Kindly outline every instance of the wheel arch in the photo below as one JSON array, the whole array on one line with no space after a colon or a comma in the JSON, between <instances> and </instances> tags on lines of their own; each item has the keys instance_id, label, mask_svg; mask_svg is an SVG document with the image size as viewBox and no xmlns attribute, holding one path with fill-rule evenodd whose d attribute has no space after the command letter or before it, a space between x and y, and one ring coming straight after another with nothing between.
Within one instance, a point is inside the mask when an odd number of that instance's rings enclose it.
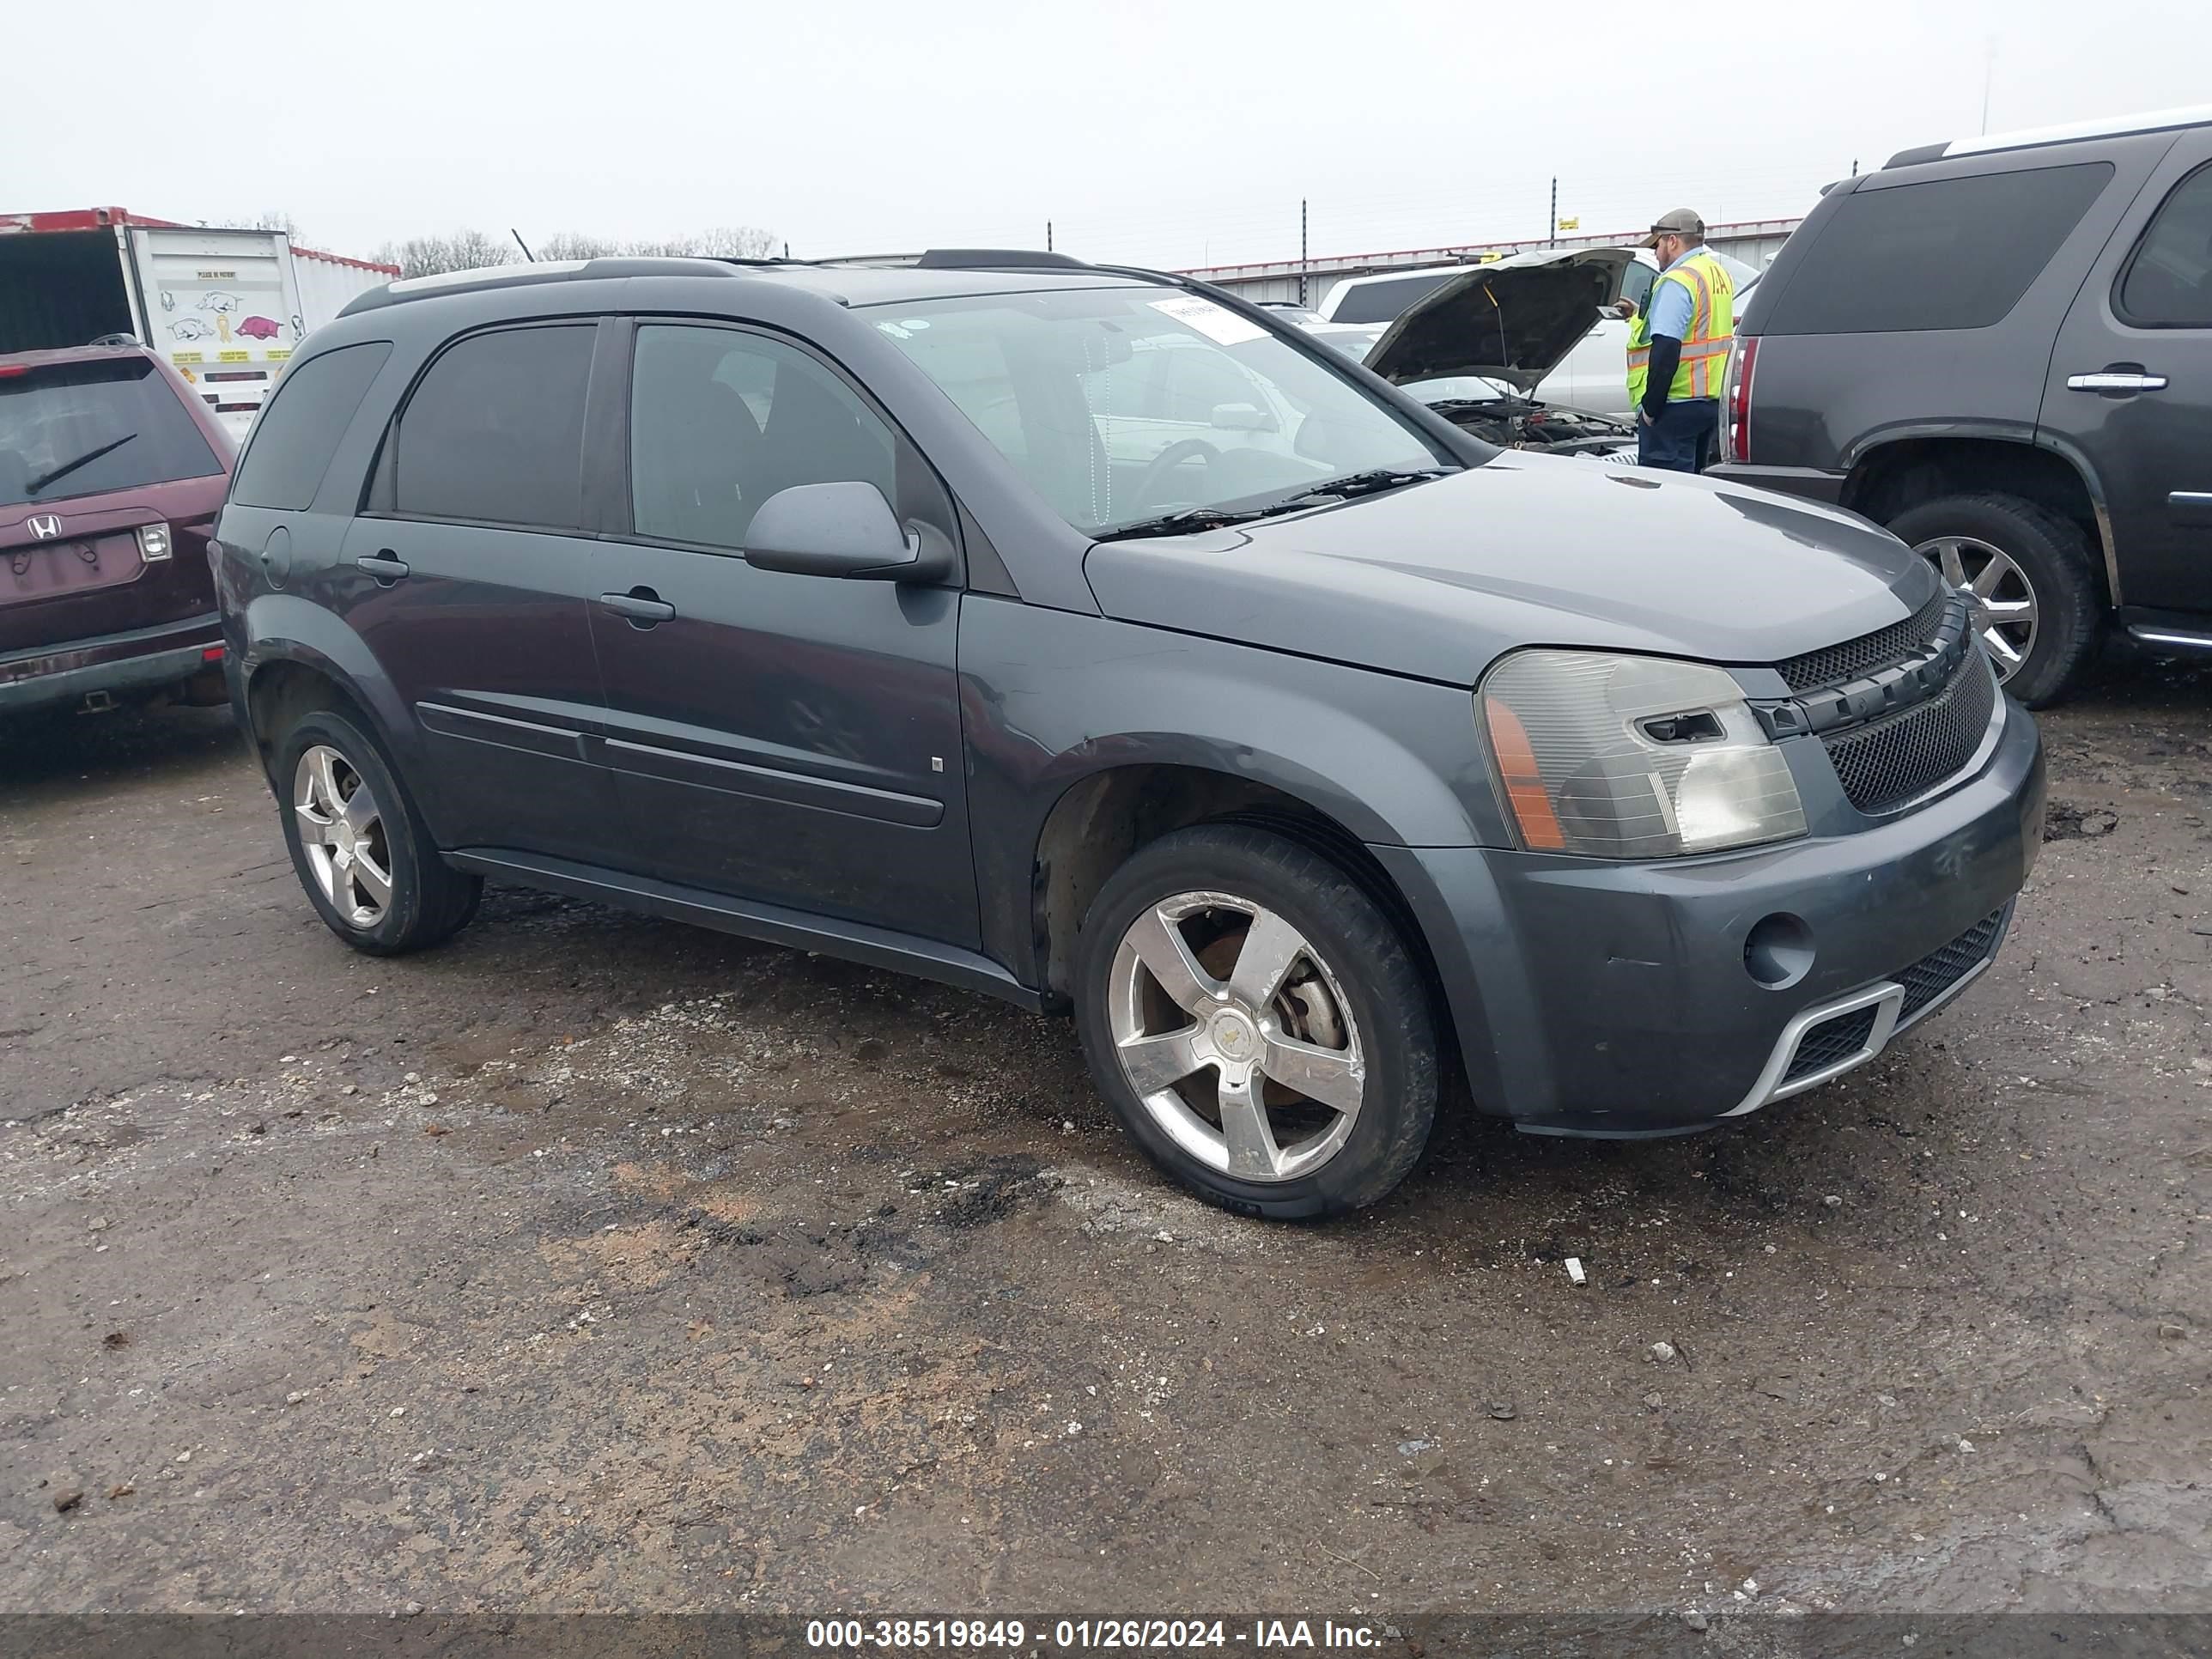
<instances>
[{"instance_id":1,"label":"wheel arch","mask_svg":"<svg viewBox=\"0 0 2212 1659\"><path fill-rule=\"evenodd\" d=\"M1949 424L1936 428L1905 428L1886 434L1852 457L1838 504L1883 525L1920 501L1958 493L1992 492L2017 495L2076 525L2088 543L2100 597L2107 606L2118 604L2121 586L2110 519L2095 473L2075 447L2055 435L2029 428L1991 428L1983 431Z\"/></svg>"},{"instance_id":2,"label":"wheel arch","mask_svg":"<svg viewBox=\"0 0 2212 1659\"><path fill-rule=\"evenodd\" d=\"M405 709L395 689L360 638L320 607L282 594L259 598L247 608L247 643L242 675L247 733L267 775L273 763L275 745L289 723L315 708L333 708L356 717L392 757L407 753Z\"/></svg>"},{"instance_id":3,"label":"wheel arch","mask_svg":"<svg viewBox=\"0 0 2212 1659\"><path fill-rule=\"evenodd\" d=\"M1455 1026L1425 928L1399 884L1358 835L1324 806L1272 782L1186 762L1155 760L1101 767L1067 781L1039 825L1030 862L1031 973L1057 1004L1071 995L1073 945L1084 916L1107 879L1142 848L1176 830L1206 823L1237 823L1270 830L1324 857L1362 888L1395 926L1430 993L1439 1041L1450 1049Z\"/></svg>"}]
</instances>

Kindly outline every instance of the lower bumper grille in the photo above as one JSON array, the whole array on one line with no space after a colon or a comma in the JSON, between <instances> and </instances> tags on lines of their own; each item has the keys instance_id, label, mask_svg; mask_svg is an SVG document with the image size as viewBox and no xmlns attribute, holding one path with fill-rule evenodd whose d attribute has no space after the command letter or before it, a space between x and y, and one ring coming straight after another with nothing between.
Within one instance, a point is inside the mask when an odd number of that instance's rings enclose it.
<instances>
[{"instance_id":1,"label":"lower bumper grille","mask_svg":"<svg viewBox=\"0 0 2212 1659\"><path fill-rule=\"evenodd\" d=\"M1916 1017L1990 957L2004 923L2005 912L2001 909L1893 976L1905 992L1899 1012L1900 1025Z\"/></svg>"},{"instance_id":2,"label":"lower bumper grille","mask_svg":"<svg viewBox=\"0 0 2212 1659\"><path fill-rule=\"evenodd\" d=\"M1803 1036L1782 1078L1783 1084L1793 1083L1856 1056L1867 1048L1881 1010L1877 1004L1841 1015L1814 1026Z\"/></svg>"}]
</instances>

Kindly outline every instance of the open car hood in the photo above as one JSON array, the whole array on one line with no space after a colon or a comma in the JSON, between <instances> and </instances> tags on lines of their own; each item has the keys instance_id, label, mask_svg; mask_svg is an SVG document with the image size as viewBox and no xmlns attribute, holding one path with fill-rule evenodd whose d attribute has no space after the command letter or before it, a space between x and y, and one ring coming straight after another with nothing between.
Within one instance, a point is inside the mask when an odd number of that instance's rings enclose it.
<instances>
[{"instance_id":1,"label":"open car hood","mask_svg":"<svg viewBox=\"0 0 2212 1659\"><path fill-rule=\"evenodd\" d=\"M1364 360L1368 369L1400 386L1452 377L1477 376L1495 379L1528 393L1571 352L1600 319L1600 310L1618 300L1634 252L1627 247L1538 251L1470 267L1428 294L1401 315Z\"/></svg>"}]
</instances>

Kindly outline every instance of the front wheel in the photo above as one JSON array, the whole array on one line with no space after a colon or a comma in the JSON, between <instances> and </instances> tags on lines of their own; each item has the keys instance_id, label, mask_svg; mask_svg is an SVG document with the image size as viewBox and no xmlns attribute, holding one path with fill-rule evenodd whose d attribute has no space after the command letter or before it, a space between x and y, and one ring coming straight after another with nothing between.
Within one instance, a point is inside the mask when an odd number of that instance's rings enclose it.
<instances>
[{"instance_id":1,"label":"front wheel","mask_svg":"<svg viewBox=\"0 0 2212 1659\"><path fill-rule=\"evenodd\" d=\"M1241 825L1207 825L1176 832L1144 848L1106 883L1085 920L1074 960L1078 1026L1095 1081L1142 1149L1164 1170L1212 1202L1243 1213L1280 1218L1322 1216L1372 1203L1390 1191L1417 1162L1433 1122L1438 1087L1437 1043L1425 982L1400 933L1360 885L1314 851L1268 831Z\"/></svg>"}]
</instances>

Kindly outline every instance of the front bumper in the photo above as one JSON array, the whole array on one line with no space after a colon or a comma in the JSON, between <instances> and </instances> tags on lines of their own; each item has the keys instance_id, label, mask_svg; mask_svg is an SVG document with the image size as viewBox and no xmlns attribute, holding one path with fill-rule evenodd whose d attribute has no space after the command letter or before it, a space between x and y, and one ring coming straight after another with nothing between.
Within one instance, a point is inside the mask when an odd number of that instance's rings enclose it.
<instances>
[{"instance_id":1,"label":"front bumper","mask_svg":"<svg viewBox=\"0 0 2212 1659\"><path fill-rule=\"evenodd\" d=\"M2045 789L2040 738L2032 720L2014 706L1979 773L1917 811L1857 832L1698 859L1637 865L1498 849L1374 848L1423 924L1452 1012L1477 1104L1532 1132L1626 1137L1681 1133L1746 1114L1864 1063L1895 1035L1947 1001L1994 957L2040 842ZM1747 941L1765 918L1796 917L1813 947L1810 965L1784 988L1763 985L1747 965Z\"/></svg>"},{"instance_id":2,"label":"front bumper","mask_svg":"<svg viewBox=\"0 0 2212 1659\"><path fill-rule=\"evenodd\" d=\"M16 713L33 708L76 702L92 693L116 694L160 688L187 680L215 664L206 653L223 645L218 616L210 612L173 623L35 648L0 659L0 713Z\"/></svg>"}]
</instances>

